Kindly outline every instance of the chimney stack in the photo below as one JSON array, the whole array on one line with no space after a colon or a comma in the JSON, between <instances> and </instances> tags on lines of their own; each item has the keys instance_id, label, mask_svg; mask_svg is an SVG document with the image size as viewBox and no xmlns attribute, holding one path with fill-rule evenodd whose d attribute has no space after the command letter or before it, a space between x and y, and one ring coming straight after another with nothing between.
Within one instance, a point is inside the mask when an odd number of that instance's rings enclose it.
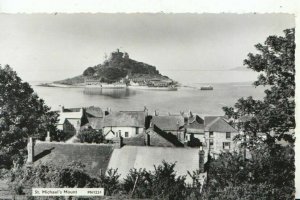
<instances>
[{"instance_id":1,"label":"chimney stack","mask_svg":"<svg viewBox=\"0 0 300 200\"><path fill-rule=\"evenodd\" d=\"M45 140L47 142L51 142L50 131L47 131L47 136Z\"/></svg>"},{"instance_id":2,"label":"chimney stack","mask_svg":"<svg viewBox=\"0 0 300 200\"><path fill-rule=\"evenodd\" d=\"M32 164L34 161L34 147L35 143L34 145L35 142L33 138L31 137L30 136L28 142L27 147L28 155L27 160L27 164Z\"/></svg>"},{"instance_id":3,"label":"chimney stack","mask_svg":"<svg viewBox=\"0 0 300 200\"><path fill-rule=\"evenodd\" d=\"M80 108L81 117L82 115L83 117L84 112L84 108Z\"/></svg>"},{"instance_id":4,"label":"chimney stack","mask_svg":"<svg viewBox=\"0 0 300 200\"><path fill-rule=\"evenodd\" d=\"M152 122L152 118L150 122L149 128L153 128L152 129L154 128L154 123Z\"/></svg>"},{"instance_id":5,"label":"chimney stack","mask_svg":"<svg viewBox=\"0 0 300 200\"><path fill-rule=\"evenodd\" d=\"M191 110L189 110L189 116L190 118L193 117L193 112L192 114Z\"/></svg>"},{"instance_id":6,"label":"chimney stack","mask_svg":"<svg viewBox=\"0 0 300 200\"><path fill-rule=\"evenodd\" d=\"M145 105L144 107L144 111L146 116L148 116L148 109Z\"/></svg>"},{"instance_id":7,"label":"chimney stack","mask_svg":"<svg viewBox=\"0 0 300 200\"><path fill-rule=\"evenodd\" d=\"M204 171L204 161L205 151L204 151L202 146L201 145L198 153L199 157L199 170L202 174Z\"/></svg>"},{"instance_id":8,"label":"chimney stack","mask_svg":"<svg viewBox=\"0 0 300 200\"><path fill-rule=\"evenodd\" d=\"M145 135L145 138L146 146L150 146L150 136L147 132Z\"/></svg>"},{"instance_id":9,"label":"chimney stack","mask_svg":"<svg viewBox=\"0 0 300 200\"><path fill-rule=\"evenodd\" d=\"M123 144L123 139L120 135L120 137L117 137L113 139L114 147L115 149L119 149L122 148Z\"/></svg>"}]
</instances>

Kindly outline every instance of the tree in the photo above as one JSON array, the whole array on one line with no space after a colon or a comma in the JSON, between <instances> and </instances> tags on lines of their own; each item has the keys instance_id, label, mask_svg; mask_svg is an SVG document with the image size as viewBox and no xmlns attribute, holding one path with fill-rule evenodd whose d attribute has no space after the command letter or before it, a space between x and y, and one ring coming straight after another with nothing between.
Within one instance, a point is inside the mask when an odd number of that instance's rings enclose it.
<instances>
[{"instance_id":1,"label":"tree","mask_svg":"<svg viewBox=\"0 0 300 200\"><path fill-rule=\"evenodd\" d=\"M104 139L104 136L101 130L96 130L89 127L88 129L85 129L81 131L80 132L77 136L77 137L80 141L82 143L86 142L89 143L103 143Z\"/></svg>"},{"instance_id":2,"label":"tree","mask_svg":"<svg viewBox=\"0 0 300 200\"><path fill-rule=\"evenodd\" d=\"M223 107L225 113L231 120L243 133L239 135L236 139L241 140L241 144L249 150L250 158L237 153L233 154L229 153L221 154L219 158L209 163L209 182L206 188L206 197L210 199L217 199L221 196L225 196L229 199L268 199L276 197L276 199L292 199L295 191L294 184L295 173L294 152L295 108L295 29L287 29L284 36L269 36L264 43L255 45L258 54L248 54L248 58L244 60L244 64L249 68L260 73L258 80L254 82L254 86L267 86L265 93L265 97L261 100L257 100L250 97L239 99L234 107ZM283 146L277 143L282 139L290 142L287 146ZM261 134L265 136L261 138Z\"/></svg>"},{"instance_id":3,"label":"tree","mask_svg":"<svg viewBox=\"0 0 300 200\"><path fill-rule=\"evenodd\" d=\"M93 67L88 67L83 73L84 76L93 76L96 71Z\"/></svg>"},{"instance_id":4,"label":"tree","mask_svg":"<svg viewBox=\"0 0 300 200\"><path fill-rule=\"evenodd\" d=\"M294 162L294 149L289 146L276 145L271 147L265 143L258 148L251 150L251 159L244 159L244 156L238 153L231 153L227 152L220 154L217 159L212 159L209 165L210 169L208 173L209 178L203 194L204 199L218 199L222 197L225 199L272 199L276 196L276 199L294 199L293 196L295 191L294 180L295 167Z\"/></svg>"},{"instance_id":5,"label":"tree","mask_svg":"<svg viewBox=\"0 0 300 200\"><path fill-rule=\"evenodd\" d=\"M40 139L45 138L47 130L54 134L56 131L57 113L50 111L49 107L45 105L44 101L38 97L28 83L21 80L16 73L7 64L4 68L0 66L0 141L0 168L8 168L12 167L14 162L19 164L23 163L26 152L27 137L34 136Z\"/></svg>"},{"instance_id":6,"label":"tree","mask_svg":"<svg viewBox=\"0 0 300 200\"><path fill-rule=\"evenodd\" d=\"M29 189L31 194L31 187L48 188L54 187L58 188L62 188L66 187L71 188L78 187L76 188L91 187L100 187L100 180L96 177L94 177L87 173L85 169L85 165L79 162L72 162L59 165L53 163L41 164L35 166L27 167L16 168L13 170L11 172L9 183L11 190L15 191L15 193L24 193L23 189Z\"/></svg>"},{"instance_id":7,"label":"tree","mask_svg":"<svg viewBox=\"0 0 300 200\"><path fill-rule=\"evenodd\" d=\"M120 174L118 174L117 169L108 169L106 173L101 174L98 177L100 181L100 186L104 188L105 195L109 195L108 196L115 194L120 190L120 186L119 181Z\"/></svg>"},{"instance_id":8,"label":"tree","mask_svg":"<svg viewBox=\"0 0 300 200\"><path fill-rule=\"evenodd\" d=\"M153 193L152 188L152 180L153 176L152 176L151 172L144 169L138 169L140 170L134 169L130 169L129 173L128 174L124 180L123 187L125 191L133 197L136 198L148 198L152 197Z\"/></svg>"},{"instance_id":9,"label":"tree","mask_svg":"<svg viewBox=\"0 0 300 200\"><path fill-rule=\"evenodd\" d=\"M176 164L177 163L168 163L164 161L163 160L162 165L156 166L154 166L153 178L152 185L152 189L154 197L154 198L163 199L184 199L186 195L185 178L187 177L183 176L177 176L176 178L176 173L174 169Z\"/></svg>"},{"instance_id":10,"label":"tree","mask_svg":"<svg viewBox=\"0 0 300 200\"><path fill-rule=\"evenodd\" d=\"M285 36L269 36L264 43L255 45L256 49L258 50L258 54L249 53L248 58L244 60L244 64L249 68L260 73L258 80L254 82L254 86L269 86L265 91L265 96L263 100L256 100L251 97L239 99L237 103L233 106L236 108L224 107L225 114L231 118L236 119L247 115L249 118L246 122L241 124L241 129L250 139L250 141L255 141L258 137L258 133L264 133L268 138L264 141L271 145L282 138L292 143L294 142L295 116L295 33L295 29L288 29L284 31Z\"/></svg>"},{"instance_id":11,"label":"tree","mask_svg":"<svg viewBox=\"0 0 300 200\"><path fill-rule=\"evenodd\" d=\"M188 195L187 188L185 184L185 176L176 176L176 171L174 170L176 163L170 163L163 161L161 165L155 166L153 171L147 171L144 169L131 169L124 181L123 187L126 193L133 197L138 198L165 199L185 199Z\"/></svg>"}]
</instances>

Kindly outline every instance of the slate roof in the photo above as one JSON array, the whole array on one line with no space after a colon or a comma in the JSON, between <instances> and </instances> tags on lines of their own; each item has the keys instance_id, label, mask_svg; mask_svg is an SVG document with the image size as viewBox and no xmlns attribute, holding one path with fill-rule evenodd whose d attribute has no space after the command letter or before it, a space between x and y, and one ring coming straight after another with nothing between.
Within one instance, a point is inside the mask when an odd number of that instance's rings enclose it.
<instances>
[{"instance_id":1,"label":"slate roof","mask_svg":"<svg viewBox=\"0 0 300 200\"><path fill-rule=\"evenodd\" d=\"M85 125L90 126L94 129L98 130L103 128L104 119L102 118L94 118L88 117L88 123Z\"/></svg>"},{"instance_id":2,"label":"slate roof","mask_svg":"<svg viewBox=\"0 0 300 200\"><path fill-rule=\"evenodd\" d=\"M183 147L183 144L179 141L177 137L171 133L170 133L163 131L154 125L154 127L153 128L149 128L147 131L147 133L153 136L154 135L155 135L159 136L161 140L165 140L167 142L171 144L175 147ZM155 144L152 146L156 146Z\"/></svg>"},{"instance_id":3,"label":"slate roof","mask_svg":"<svg viewBox=\"0 0 300 200\"><path fill-rule=\"evenodd\" d=\"M63 112L80 112L80 109L82 108L65 108L64 107Z\"/></svg>"},{"instance_id":4,"label":"slate roof","mask_svg":"<svg viewBox=\"0 0 300 200\"><path fill-rule=\"evenodd\" d=\"M205 126L210 123L217 118L221 116L205 116L204 118L204 122Z\"/></svg>"},{"instance_id":5,"label":"slate roof","mask_svg":"<svg viewBox=\"0 0 300 200\"><path fill-rule=\"evenodd\" d=\"M145 125L145 113L143 112L113 112L105 117L103 127L138 127L143 128Z\"/></svg>"},{"instance_id":6,"label":"slate roof","mask_svg":"<svg viewBox=\"0 0 300 200\"><path fill-rule=\"evenodd\" d=\"M192 179L188 176L187 171L194 171L199 169L198 156L198 148L183 148L161 147L135 146L125 146L120 149L115 149L112 155L109 163L107 168L118 168L118 172L121 176L120 175L120 180L124 179L132 167L138 169L143 168L153 171L155 165L157 166L161 164L164 159L167 162L172 163L176 162L175 169L177 175L186 175L186 183L192 184Z\"/></svg>"},{"instance_id":7,"label":"slate roof","mask_svg":"<svg viewBox=\"0 0 300 200\"><path fill-rule=\"evenodd\" d=\"M64 108L62 113L60 110L59 115L59 120L58 124L63 124L66 118L67 119L81 119L83 116L81 112L81 108ZM103 112L101 108L92 106L90 107L84 108L86 115L89 118L97 117L98 118L103 118Z\"/></svg>"},{"instance_id":8,"label":"slate roof","mask_svg":"<svg viewBox=\"0 0 300 200\"><path fill-rule=\"evenodd\" d=\"M193 122L189 124L188 124L186 128L187 128L187 132L190 133L204 133L205 129L204 128L204 124L201 124L196 121Z\"/></svg>"},{"instance_id":9,"label":"slate roof","mask_svg":"<svg viewBox=\"0 0 300 200\"><path fill-rule=\"evenodd\" d=\"M65 119L81 119L82 115L82 113L80 112L60 112L59 115L58 119L59 119L58 125L59 124L63 124L65 121Z\"/></svg>"},{"instance_id":10,"label":"slate roof","mask_svg":"<svg viewBox=\"0 0 300 200\"><path fill-rule=\"evenodd\" d=\"M145 124L146 113L143 111L121 111L119 112L124 113L132 117L140 120L142 124Z\"/></svg>"},{"instance_id":11,"label":"slate roof","mask_svg":"<svg viewBox=\"0 0 300 200\"><path fill-rule=\"evenodd\" d=\"M85 108L85 111L88 117L93 117L102 118L103 116L103 111L100 107L96 107L93 106Z\"/></svg>"},{"instance_id":12,"label":"slate roof","mask_svg":"<svg viewBox=\"0 0 300 200\"><path fill-rule=\"evenodd\" d=\"M113 151L113 145L86 144L78 143L69 144L71 143L47 142L36 142L35 147L35 160L34 164L43 163L64 164L68 162L76 161L80 161L87 166L86 167L87 172L94 175L100 172L100 168L104 172L106 171L111 155Z\"/></svg>"},{"instance_id":13,"label":"slate roof","mask_svg":"<svg viewBox=\"0 0 300 200\"><path fill-rule=\"evenodd\" d=\"M178 124L181 129L184 125L184 117L180 115L176 116L153 116L151 122L155 125L160 129L164 131L177 131L178 129Z\"/></svg>"},{"instance_id":14,"label":"slate roof","mask_svg":"<svg viewBox=\"0 0 300 200\"><path fill-rule=\"evenodd\" d=\"M222 117L214 116L208 116L210 117L205 117L205 131L221 132L225 133L226 132L238 132L238 131L225 121Z\"/></svg>"},{"instance_id":15,"label":"slate roof","mask_svg":"<svg viewBox=\"0 0 300 200\"><path fill-rule=\"evenodd\" d=\"M73 127L79 129L81 126L81 119L66 119Z\"/></svg>"}]
</instances>

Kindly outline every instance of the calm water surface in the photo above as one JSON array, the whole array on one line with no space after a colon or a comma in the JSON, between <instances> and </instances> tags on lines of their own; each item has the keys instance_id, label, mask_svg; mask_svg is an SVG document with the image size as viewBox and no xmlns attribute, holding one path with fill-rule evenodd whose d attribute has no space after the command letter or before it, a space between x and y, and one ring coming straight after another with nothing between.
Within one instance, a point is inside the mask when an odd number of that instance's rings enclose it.
<instances>
[{"instance_id":1,"label":"calm water surface","mask_svg":"<svg viewBox=\"0 0 300 200\"><path fill-rule=\"evenodd\" d=\"M146 106L152 112L157 109L161 114L172 113L177 113L190 110L196 113L207 115L223 115L222 108L224 106L232 106L238 98L243 97L252 96L256 98L263 98L265 88L261 87L255 88L249 83L219 83L211 84L215 89L211 91L202 91L198 89L204 84L195 83L189 87L182 87L175 91L138 90L128 89L107 89L90 92L85 92L83 88L68 88L46 87L33 86L34 89L39 96L45 100L46 104L50 106L54 110L59 109L59 105L63 105L66 107L73 107L98 106L104 109L109 108L113 110L142 110Z\"/></svg>"}]
</instances>

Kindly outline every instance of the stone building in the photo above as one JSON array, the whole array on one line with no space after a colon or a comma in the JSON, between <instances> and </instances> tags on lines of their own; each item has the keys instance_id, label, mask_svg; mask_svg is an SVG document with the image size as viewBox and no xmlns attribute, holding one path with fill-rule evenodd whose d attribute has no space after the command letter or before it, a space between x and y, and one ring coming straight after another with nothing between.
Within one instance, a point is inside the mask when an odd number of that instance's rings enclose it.
<instances>
[{"instance_id":1,"label":"stone building","mask_svg":"<svg viewBox=\"0 0 300 200\"><path fill-rule=\"evenodd\" d=\"M96 130L101 130L103 127L104 115L105 117L104 113L101 108L92 106L91 107L79 108L66 108L62 106L60 111L59 112L59 118L58 116L59 121L57 125L58 129L63 131L66 134L70 135L74 135L80 132L80 130L86 129L86 128L90 127Z\"/></svg>"},{"instance_id":2,"label":"stone building","mask_svg":"<svg viewBox=\"0 0 300 200\"><path fill-rule=\"evenodd\" d=\"M222 152L223 151L233 151L237 150L238 146L238 145L234 140L233 142L234 137L238 134L238 130L237 130L230 125L223 117L215 116L208 116L204 118L205 133L205 137L204 139L205 143L211 154L218 154Z\"/></svg>"},{"instance_id":3,"label":"stone building","mask_svg":"<svg viewBox=\"0 0 300 200\"><path fill-rule=\"evenodd\" d=\"M153 115L151 121L152 126L155 126L161 130L167 133L170 133L174 135L178 138L178 140L184 143L185 137L185 120L183 116L179 115L169 115L163 116Z\"/></svg>"},{"instance_id":4,"label":"stone building","mask_svg":"<svg viewBox=\"0 0 300 200\"><path fill-rule=\"evenodd\" d=\"M109 140L115 137L121 137L126 138L133 137L139 134L143 134L145 130L145 123L146 113L143 111L122 111L120 112L113 112L106 116L104 120L103 127L103 131L105 138L105 139Z\"/></svg>"}]
</instances>

